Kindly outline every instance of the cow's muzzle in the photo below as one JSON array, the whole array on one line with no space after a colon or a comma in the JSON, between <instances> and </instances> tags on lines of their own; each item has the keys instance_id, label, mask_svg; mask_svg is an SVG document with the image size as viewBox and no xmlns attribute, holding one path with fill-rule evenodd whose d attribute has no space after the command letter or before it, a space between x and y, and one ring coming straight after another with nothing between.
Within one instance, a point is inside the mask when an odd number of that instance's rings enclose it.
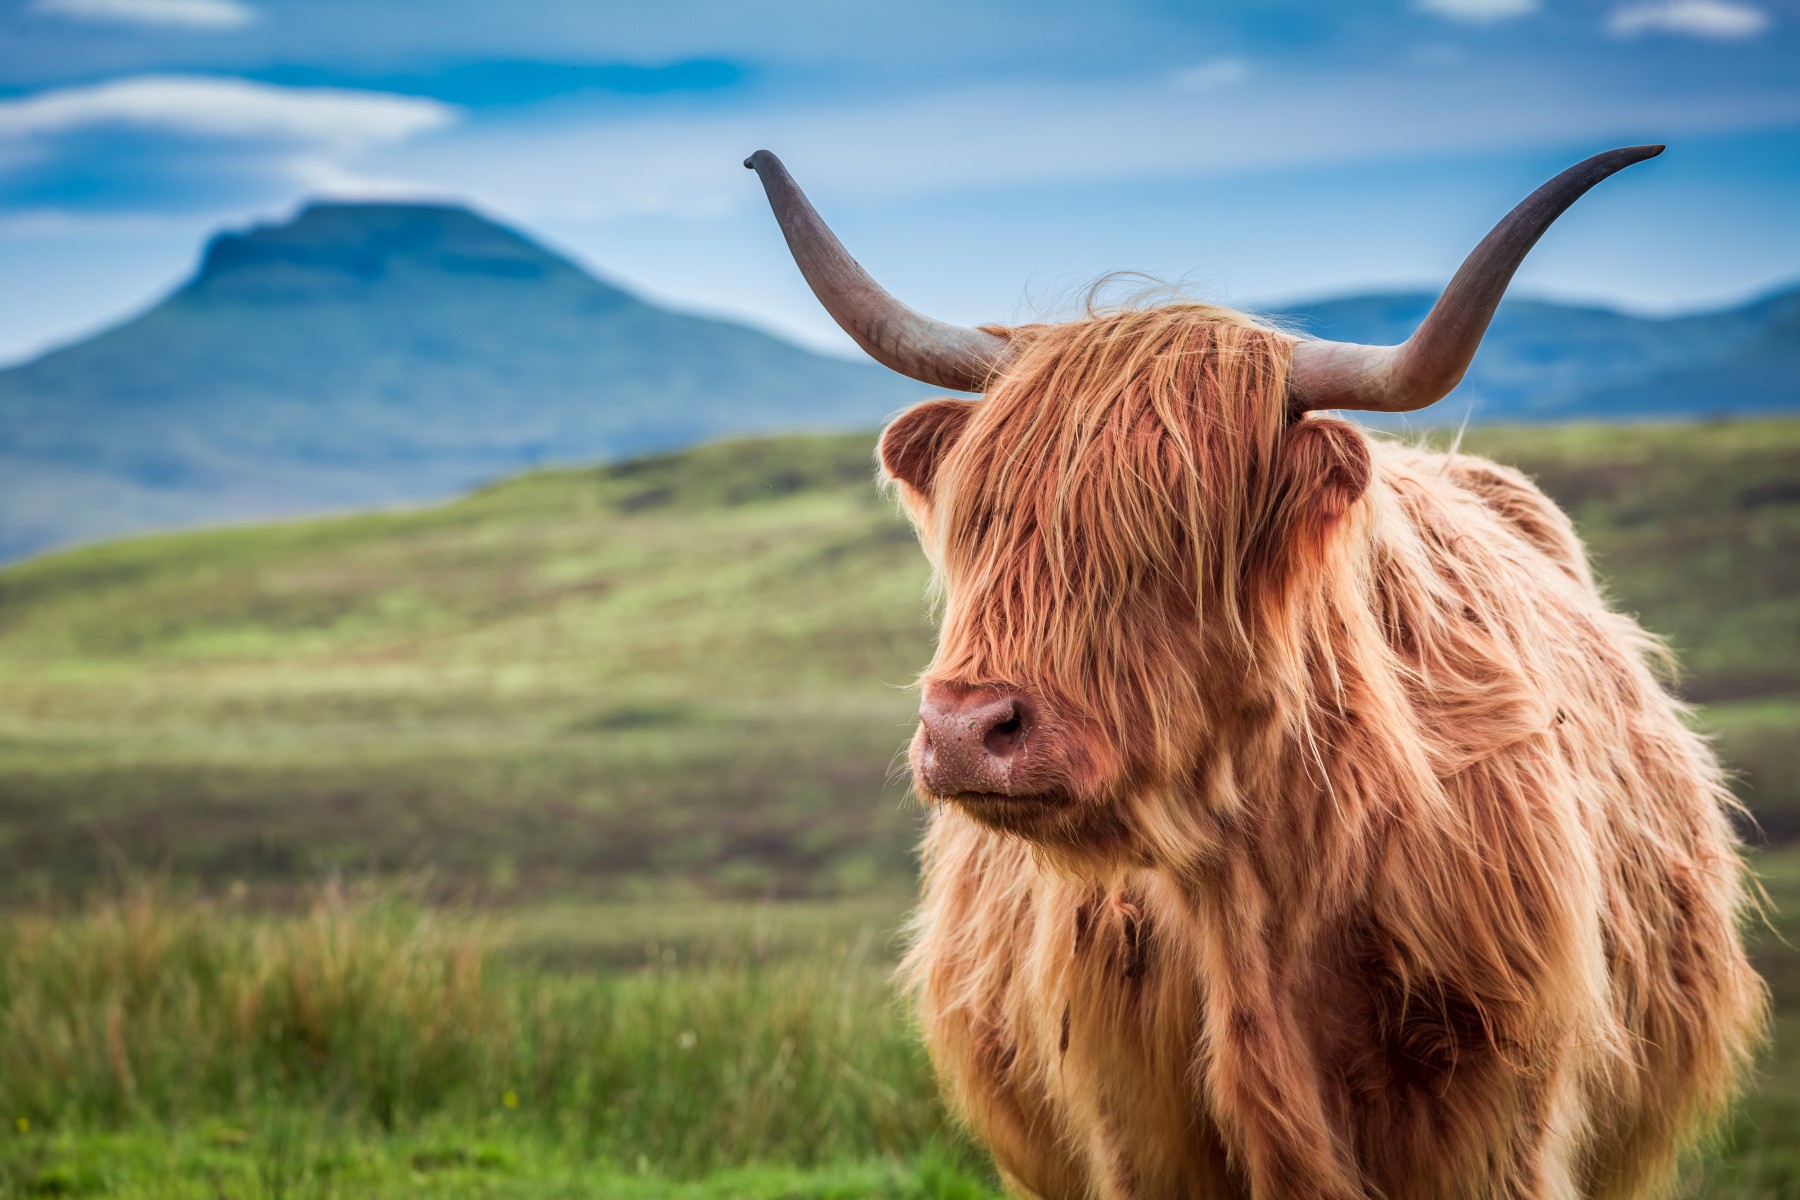
<instances>
[{"instance_id":1,"label":"cow's muzzle","mask_svg":"<svg viewBox=\"0 0 1800 1200\"><path fill-rule=\"evenodd\" d=\"M985 798L1033 798L1046 790L1052 774L1053 746L1040 706L1018 689L998 684L973 685L933 682L925 686L920 709L920 726L910 756L921 789L935 797L977 802Z\"/></svg>"}]
</instances>

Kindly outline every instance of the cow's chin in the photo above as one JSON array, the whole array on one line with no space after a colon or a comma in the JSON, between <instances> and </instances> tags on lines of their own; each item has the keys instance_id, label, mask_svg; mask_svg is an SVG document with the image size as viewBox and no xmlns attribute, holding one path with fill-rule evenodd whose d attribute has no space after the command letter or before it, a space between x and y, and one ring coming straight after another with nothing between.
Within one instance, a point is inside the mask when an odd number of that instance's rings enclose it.
<instances>
[{"instance_id":1,"label":"cow's chin","mask_svg":"<svg viewBox=\"0 0 1800 1200\"><path fill-rule=\"evenodd\" d=\"M1059 789L1021 794L1010 794L991 792L964 792L932 797L937 802L949 804L978 823L993 830L1027 837L1042 838L1053 836L1059 829L1066 832L1080 807L1074 795Z\"/></svg>"},{"instance_id":2,"label":"cow's chin","mask_svg":"<svg viewBox=\"0 0 1800 1200\"><path fill-rule=\"evenodd\" d=\"M960 815L987 831L1027 841L1043 851L1044 861L1084 875L1133 857L1132 847L1138 844L1119 817L1119 806L1069 790L1058 789L1021 794L970 792L942 795L923 793L932 804Z\"/></svg>"}]
</instances>

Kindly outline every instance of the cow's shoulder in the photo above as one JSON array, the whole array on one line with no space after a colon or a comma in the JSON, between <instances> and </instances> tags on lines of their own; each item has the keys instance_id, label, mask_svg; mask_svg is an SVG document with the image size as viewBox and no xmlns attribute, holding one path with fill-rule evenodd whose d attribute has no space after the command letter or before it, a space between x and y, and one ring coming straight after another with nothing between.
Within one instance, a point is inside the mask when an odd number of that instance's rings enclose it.
<instances>
[{"instance_id":1,"label":"cow's shoulder","mask_svg":"<svg viewBox=\"0 0 1800 1200\"><path fill-rule=\"evenodd\" d=\"M1518 469L1466 451L1436 451L1389 442L1381 446L1378 458L1392 473L1410 480L1414 485L1449 484L1459 493L1474 497L1565 574L1588 588L1595 586L1587 553L1568 515L1527 475Z\"/></svg>"}]
</instances>

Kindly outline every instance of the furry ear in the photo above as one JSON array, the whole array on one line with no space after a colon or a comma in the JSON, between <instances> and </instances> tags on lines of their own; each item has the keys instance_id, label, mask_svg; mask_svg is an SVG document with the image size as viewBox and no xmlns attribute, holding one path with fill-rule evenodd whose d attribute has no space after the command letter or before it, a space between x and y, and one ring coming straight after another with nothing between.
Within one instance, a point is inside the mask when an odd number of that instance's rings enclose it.
<instances>
[{"instance_id":1,"label":"furry ear","mask_svg":"<svg viewBox=\"0 0 1800 1200\"><path fill-rule=\"evenodd\" d=\"M904 483L922 496L928 496L939 462L961 433L973 411L974 401L940 399L917 405L893 421L884 431L879 444L879 456L882 469L889 478Z\"/></svg>"},{"instance_id":2,"label":"furry ear","mask_svg":"<svg viewBox=\"0 0 1800 1200\"><path fill-rule=\"evenodd\" d=\"M1288 429L1280 454L1280 470L1284 476L1285 488L1301 519L1315 524L1320 532L1326 532L1367 489L1371 476L1371 461L1364 433L1345 422L1328 418L1307 418L1296 422Z\"/></svg>"},{"instance_id":3,"label":"furry ear","mask_svg":"<svg viewBox=\"0 0 1800 1200\"><path fill-rule=\"evenodd\" d=\"M1276 457L1274 500L1259 559L1277 581L1288 581L1315 565L1337 523L1368 488L1373 470L1365 434L1346 422L1328 418L1308 417L1294 422L1285 433Z\"/></svg>"}]
</instances>

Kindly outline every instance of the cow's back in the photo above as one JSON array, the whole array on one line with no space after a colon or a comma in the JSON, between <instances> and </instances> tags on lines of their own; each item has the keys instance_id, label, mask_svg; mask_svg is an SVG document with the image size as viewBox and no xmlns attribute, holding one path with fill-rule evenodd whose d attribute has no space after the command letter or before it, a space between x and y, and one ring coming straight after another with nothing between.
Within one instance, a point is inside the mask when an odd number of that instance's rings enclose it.
<instances>
[{"instance_id":1,"label":"cow's back","mask_svg":"<svg viewBox=\"0 0 1800 1200\"><path fill-rule=\"evenodd\" d=\"M1273 1015L1232 999L1247 920L1204 871L1240 876L1269 895L1335 861L1351 893L1312 898L1334 913L1265 911L1267 960L1256 964L1297 1008L1285 1013L1322 1113L1345 1128L1316 1154L1322 1180L1339 1154L1369 1194L1430 1197L1487 1195L1620 1197L1644 1194L1727 1098L1761 1025L1763 996L1736 931L1744 903L1743 873L1718 764L1652 670L1661 648L1629 618L1608 609L1569 521L1523 474L1479 459L1375 443L1371 571L1397 573L1373 588L1390 661L1426 747L1441 798L1369 797L1399 815L1338 828L1357 845L1300 849L1314 815L1354 801L1316 781L1365 749L1314 737L1273 778L1288 784L1241 804L1256 820L1222 824L1221 856L1199 875L1125 867L1089 880L950 808L934 814L927 840L923 902L909 967L934 1063L962 1112L1018 1187L1043 1197L1249 1196L1247 1137L1295 1118L1307 1097L1268 1090L1258 1110L1243 1107L1253 1089L1219 1092L1236 1062L1253 1069L1277 1048L1257 1045ZM1515 935L1522 993L1501 1000L1549 1042L1496 1044L1494 997L1459 988L1456 964L1417 962L1414 985L1381 975L1392 958L1380 898L1413 882L1390 874L1407 857L1445 877L1462 913L1420 916L1440 924L1446 944ZM1506 933L1519 916L1483 908L1480 872L1537 906L1536 933ZM1453 808L1451 842L1433 843L1406 808L1415 803ZM1420 1082L1420 1039L1444 1045L1441 1074ZM1451 843L1472 832L1486 838L1461 867L1450 861ZM1445 989L1394 1007L1418 983ZM1408 608L1396 599L1405 569L1414 572Z\"/></svg>"},{"instance_id":2,"label":"cow's back","mask_svg":"<svg viewBox=\"0 0 1800 1200\"><path fill-rule=\"evenodd\" d=\"M1614 1027L1622 1032L1622 1056L1602 1056L1588 1086L1582 1172L1592 1197L1636 1196L1662 1178L1729 1099L1763 1026L1767 993L1743 953L1739 929L1749 903L1745 872L1731 818L1739 809L1710 745L1691 728L1691 713L1665 686L1674 665L1664 645L1629 616L1612 610L1568 516L1523 473L1476 456L1383 445L1378 452L1386 473L1408 497L1409 517L1455 522L1453 498L1432 486L1438 480L1481 503L1499 522L1481 531L1489 539L1502 529L1573 587L1548 587L1524 600L1541 608L1563 646L1564 662L1533 676L1562 776L1586 836L1570 849L1592 854L1600 889L1598 921ZM1502 753L1537 754L1533 747L1507 747Z\"/></svg>"}]
</instances>

